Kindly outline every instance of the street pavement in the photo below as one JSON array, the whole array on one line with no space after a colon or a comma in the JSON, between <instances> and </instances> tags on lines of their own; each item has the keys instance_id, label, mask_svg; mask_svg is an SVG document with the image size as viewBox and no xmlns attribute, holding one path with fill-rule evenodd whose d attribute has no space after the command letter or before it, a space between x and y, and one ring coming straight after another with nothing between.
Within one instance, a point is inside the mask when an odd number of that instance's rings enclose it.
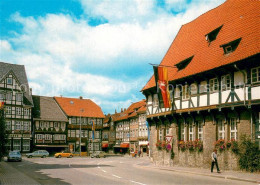
<instances>
[{"instance_id":1,"label":"street pavement","mask_svg":"<svg viewBox=\"0 0 260 185\"><path fill-rule=\"evenodd\" d=\"M257 184L252 177L258 176L257 175L251 176L252 182L244 181L234 178L227 178L228 176L224 174L211 174L208 169L208 174L198 173L193 173L197 170L189 170L183 168L181 169L162 167L156 167L152 165L147 157L140 158L124 157L111 157L98 159L94 158L56 158L50 157L48 158L29 158L31 159L24 158L22 162L0 162L0 180L1 184L81 184L102 185L100 184L108 185L113 184L121 185L125 184L142 185L181 185L179 184L194 185L198 184L201 185L242 185L240 184L247 185Z\"/></svg>"}]
</instances>

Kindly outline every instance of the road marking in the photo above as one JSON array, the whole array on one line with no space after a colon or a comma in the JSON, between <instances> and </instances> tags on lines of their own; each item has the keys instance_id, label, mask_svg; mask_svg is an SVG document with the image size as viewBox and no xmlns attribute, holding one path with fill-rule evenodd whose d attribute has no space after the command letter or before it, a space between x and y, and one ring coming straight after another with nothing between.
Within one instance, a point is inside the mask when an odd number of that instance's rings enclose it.
<instances>
[{"instance_id":1,"label":"road marking","mask_svg":"<svg viewBox=\"0 0 260 185\"><path fill-rule=\"evenodd\" d=\"M131 182L142 185L146 185L146 184L135 181L131 180Z\"/></svg>"},{"instance_id":2,"label":"road marking","mask_svg":"<svg viewBox=\"0 0 260 185\"><path fill-rule=\"evenodd\" d=\"M111 175L117 178L123 178L116 175L113 174Z\"/></svg>"},{"instance_id":3,"label":"road marking","mask_svg":"<svg viewBox=\"0 0 260 185\"><path fill-rule=\"evenodd\" d=\"M106 173L105 169L104 171L103 169L102 171Z\"/></svg>"}]
</instances>

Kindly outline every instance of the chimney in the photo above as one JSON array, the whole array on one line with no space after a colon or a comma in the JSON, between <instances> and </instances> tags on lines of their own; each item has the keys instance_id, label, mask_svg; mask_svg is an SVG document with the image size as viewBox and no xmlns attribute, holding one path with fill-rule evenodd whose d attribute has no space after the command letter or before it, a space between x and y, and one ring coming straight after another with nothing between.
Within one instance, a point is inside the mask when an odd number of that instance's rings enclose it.
<instances>
[{"instance_id":1,"label":"chimney","mask_svg":"<svg viewBox=\"0 0 260 185\"><path fill-rule=\"evenodd\" d=\"M123 108L121 108L121 114L123 112Z\"/></svg>"},{"instance_id":2,"label":"chimney","mask_svg":"<svg viewBox=\"0 0 260 185\"><path fill-rule=\"evenodd\" d=\"M124 108L124 111L126 111L126 108Z\"/></svg>"},{"instance_id":3,"label":"chimney","mask_svg":"<svg viewBox=\"0 0 260 185\"><path fill-rule=\"evenodd\" d=\"M81 100L84 98L81 96L78 98Z\"/></svg>"},{"instance_id":4,"label":"chimney","mask_svg":"<svg viewBox=\"0 0 260 185\"><path fill-rule=\"evenodd\" d=\"M117 111L115 108L115 113L116 115Z\"/></svg>"}]
</instances>

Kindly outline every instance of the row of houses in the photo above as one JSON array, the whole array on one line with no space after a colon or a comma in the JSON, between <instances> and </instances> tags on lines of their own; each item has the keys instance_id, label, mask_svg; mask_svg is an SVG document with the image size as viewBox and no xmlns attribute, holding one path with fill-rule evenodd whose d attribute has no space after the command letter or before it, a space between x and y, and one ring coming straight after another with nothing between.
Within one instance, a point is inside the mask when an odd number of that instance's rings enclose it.
<instances>
[{"instance_id":1,"label":"row of houses","mask_svg":"<svg viewBox=\"0 0 260 185\"><path fill-rule=\"evenodd\" d=\"M240 141L244 135L260 145L260 64L259 29L257 1L243 1L227 0L225 3L203 14L194 20L182 26L162 60L159 66L167 68L170 92L171 108L163 108L163 101L160 101L160 92L156 86L155 78L153 75L142 90L147 102L147 118L151 132L150 140L151 156L154 163L161 165L175 165L205 167L209 167L211 159L211 152L217 146L216 142L221 140L221 142ZM224 150L227 145L223 144L222 152L219 155L219 163L222 169L238 169L238 157L229 150ZM163 150L159 143L166 142L172 151ZM199 146L198 143L201 145L198 153L194 148Z\"/></svg>"},{"instance_id":2,"label":"row of houses","mask_svg":"<svg viewBox=\"0 0 260 185\"><path fill-rule=\"evenodd\" d=\"M38 149L45 149L52 153L63 150L90 152L103 150L109 152L119 152L123 153L134 152L141 149L143 152L147 152L148 140L148 132L146 122L146 104L145 100L134 103L127 109L123 110L119 113L104 115L101 108L90 99L59 97L49 97L32 95L32 91L29 87L25 69L23 65L11 64L0 62L0 102L4 102L6 124L6 128L8 135L8 141L7 146L9 150L18 150L24 152L28 152Z\"/></svg>"}]
</instances>

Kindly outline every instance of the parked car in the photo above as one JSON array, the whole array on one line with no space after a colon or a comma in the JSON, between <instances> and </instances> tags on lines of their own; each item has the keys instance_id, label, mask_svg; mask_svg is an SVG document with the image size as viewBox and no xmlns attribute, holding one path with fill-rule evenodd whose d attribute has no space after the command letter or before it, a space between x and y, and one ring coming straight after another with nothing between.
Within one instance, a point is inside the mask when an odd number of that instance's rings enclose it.
<instances>
[{"instance_id":1,"label":"parked car","mask_svg":"<svg viewBox=\"0 0 260 185\"><path fill-rule=\"evenodd\" d=\"M71 152L67 151L63 151L59 153L57 153L53 156L56 158L60 158L63 157L72 158L73 156L73 154Z\"/></svg>"},{"instance_id":2,"label":"parked car","mask_svg":"<svg viewBox=\"0 0 260 185\"><path fill-rule=\"evenodd\" d=\"M103 158L101 157L105 158L106 157L106 153L103 151L97 151L93 153L92 152L91 158L96 158L94 157L99 158Z\"/></svg>"},{"instance_id":3,"label":"parked car","mask_svg":"<svg viewBox=\"0 0 260 185\"><path fill-rule=\"evenodd\" d=\"M36 157L40 157L44 158L48 156L49 156L49 152L45 150L38 150L36 151L35 151L31 153L26 154L26 157L29 158Z\"/></svg>"},{"instance_id":4,"label":"parked car","mask_svg":"<svg viewBox=\"0 0 260 185\"><path fill-rule=\"evenodd\" d=\"M15 151L17 150L13 151L10 151L8 155L7 159L8 163L10 161L20 161L21 162L22 161L22 157L20 151Z\"/></svg>"}]
</instances>

